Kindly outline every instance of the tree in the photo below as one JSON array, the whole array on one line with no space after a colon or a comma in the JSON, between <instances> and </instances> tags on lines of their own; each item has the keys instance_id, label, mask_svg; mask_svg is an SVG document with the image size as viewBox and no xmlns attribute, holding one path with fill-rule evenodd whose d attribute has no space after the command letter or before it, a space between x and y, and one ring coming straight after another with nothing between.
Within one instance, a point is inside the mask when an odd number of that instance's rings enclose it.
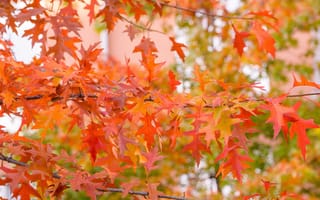
<instances>
[{"instance_id":1,"label":"tree","mask_svg":"<svg viewBox=\"0 0 320 200\"><path fill-rule=\"evenodd\" d=\"M2 131L0 136L1 148L0 158L3 162L0 168L4 173L0 182L9 185L13 196L23 199L38 198L78 198L85 196L92 199L147 198L151 199L222 198L222 189L229 187L231 192L227 197L248 199L254 197L282 199L293 198L319 198L318 162L319 154L318 103L311 99L313 103L302 99L319 93L293 93L294 89L301 87L320 89L320 85L310 79L313 70L312 66L288 65L276 58L276 47L283 50L295 44L291 34L298 30L318 29L317 18L306 18L312 13L316 12L320 5L312 0L299 3L288 1L244 1L233 11L222 1L181 1L173 2L153 0L58 1L14 0L0 2L1 24L0 79L1 114L21 116L22 120L19 130L12 135ZM127 23L126 31L132 40L140 36L132 54L140 54L140 65L128 63L124 65L112 59L104 60L98 59L102 51L97 43L84 48L79 32L82 27L78 12L83 6L88 15L88 20L111 31L120 20ZM22 35L41 47L41 53L30 63L18 62L12 50L12 42L4 37L8 30L17 33L18 27L27 22L33 25ZM150 32L167 35L172 50L177 56L177 64L168 67L163 60L158 60L157 42L148 36ZM177 26L187 40L181 43L170 31L152 29L153 20L173 15L177 22ZM266 74L272 80L271 89L266 93L261 92L262 86L257 83L259 77L249 76L243 68L255 70L257 65L259 75ZM282 74L292 74L291 90L276 89L288 78ZM179 190L180 178L187 177L187 190ZM203 176L214 185L210 188L199 182Z\"/></svg>"}]
</instances>

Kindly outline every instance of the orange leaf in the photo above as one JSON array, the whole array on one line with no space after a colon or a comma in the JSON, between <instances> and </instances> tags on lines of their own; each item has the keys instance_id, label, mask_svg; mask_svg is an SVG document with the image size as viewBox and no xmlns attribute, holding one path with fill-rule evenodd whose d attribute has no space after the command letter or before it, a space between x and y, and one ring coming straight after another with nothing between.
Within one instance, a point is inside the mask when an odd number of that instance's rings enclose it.
<instances>
[{"instance_id":1,"label":"orange leaf","mask_svg":"<svg viewBox=\"0 0 320 200\"><path fill-rule=\"evenodd\" d=\"M168 72L169 80L169 85L171 90L174 91L176 88L176 86L181 84L181 82L176 80L175 75L171 70Z\"/></svg>"},{"instance_id":2,"label":"orange leaf","mask_svg":"<svg viewBox=\"0 0 320 200\"><path fill-rule=\"evenodd\" d=\"M249 36L249 33L247 32L238 32L233 24L232 23L232 27L235 33L234 43L233 44L234 48L236 48L239 55L241 56L243 52L243 48L246 46L244 40L245 38Z\"/></svg>"},{"instance_id":3,"label":"orange leaf","mask_svg":"<svg viewBox=\"0 0 320 200\"><path fill-rule=\"evenodd\" d=\"M313 122L313 119L306 120L302 119L300 119L297 121L292 122L290 129L289 130L291 139L294 135L295 132L297 135L297 139L298 147L300 148L302 155L305 161L306 148L306 145L310 144L310 142L308 138L306 133L306 129L311 128L318 128L319 126Z\"/></svg>"},{"instance_id":4,"label":"orange leaf","mask_svg":"<svg viewBox=\"0 0 320 200\"><path fill-rule=\"evenodd\" d=\"M300 80L299 82L293 74L294 84L293 82L293 87L303 86L307 86L314 87L320 89L320 84L318 84L314 82L308 80L303 76L301 74L300 79Z\"/></svg>"},{"instance_id":5,"label":"orange leaf","mask_svg":"<svg viewBox=\"0 0 320 200\"><path fill-rule=\"evenodd\" d=\"M258 42L259 48L264 50L269 53L275 58L275 41L272 37L267 31L263 29L261 24L259 22L255 21L252 26L252 28L251 30L254 36L257 38Z\"/></svg>"},{"instance_id":6,"label":"orange leaf","mask_svg":"<svg viewBox=\"0 0 320 200\"><path fill-rule=\"evenodd\" d=\"M173 37L168 38L171 40L172 44L171 50L174 51L176 51L180 58L184 61L185 57L185 55L182 49L182 47L183 47L187 48L186 47L185 45L181 43L177 43Z\"/></svg>"}]
</instances>

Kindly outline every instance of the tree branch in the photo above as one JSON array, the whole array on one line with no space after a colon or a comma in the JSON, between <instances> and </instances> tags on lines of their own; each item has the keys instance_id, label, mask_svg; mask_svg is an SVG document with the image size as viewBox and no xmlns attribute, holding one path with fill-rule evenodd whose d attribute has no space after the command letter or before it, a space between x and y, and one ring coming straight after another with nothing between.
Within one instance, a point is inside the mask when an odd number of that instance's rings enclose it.
<instances>
[{"instance_id":1,"label":"tree branch","mask_svg":"<svg viewBox=\"0 0 320 200\"><path fill-rule=\"evenodd\" d=\"M80 93L78 94L73 94L69 96L69 100L79 99L90 98L96 99L99 96L92 94L85 95ZM295 94L287 95L287 98L293 98L311 96L315 96L320 95L320 92L312 92L314 93L309 93ZM16 101L22 98L23 98L26 100L38 100L44 97L40 94L38 95L22 97L16 97L14 98ZM56 96L51 98L51 101L54 102L58 101L63 99L65 97L60 96ZM264 99L250 99L246 100L243 100L243 102L252 101L264 101ZM150 97L143 100L146 102L149 101L153 102L153 99ZM4 100L0 99L0 106L3 105L3 101ZM204 107L208 108L212 107L210 105L205 105ZM185 107L192 107L192 105L185 105Z\"/></svg>"},{"instance_id":2,"label":"tree branch","mask_svg":"<svg viewBox=\"0 0 320 200\"><path fill-rule=\"evenodd\" d=\"M14 164L20 166L24 167L28 167L28 164L25 163L6 156L1 153L0 154L0 160L6 161L6 162ZM107 189L96 188L96 190L102 192L121 193L125 190L121 188L105 188ZM158 198L161 199L162 197L162 199L181 200L186 200L188 199L184 197L180 197L165 195L158 195ZM132 190L128 192L128 194L133 195L138 195L146 197L149 196L149 193L144 191L132 191ZM59 179L62 177L58 174L53 172L52 177L54 178Z\"/></svg>"},{"instance_id":3,"label":"tree branch","mask_svg":"<svg viewBox=\"0 0 320 200\"><path fill-rule=\"evenodd\" d=\"M119 14L117 14L118 17L122 20L123 20L137 28L141 29L146 31L159 33L162 34L167 35L167 34L158 30L153 29L149 28L146 27L138 24L134 22Z\"/></svg>"},{"instance_id":4,"label":"tree branch","mask_svg":"<svg viewBox=\"0 0 320 200\"><path fill-rule=\"evenodd\" d=\"M174 5L167 3L161 2L160 4L164 7L174 8L175 9L191 13L204 15L209 17L216 18L222 18L232 20L230 19L245 20L253 20L256 18L252 17L248 17L236 16L224 15L212 14L205 12L204 12L200 10L196 10L188 8L177 6L179 5Z\"/></svg>"}]
</instances>

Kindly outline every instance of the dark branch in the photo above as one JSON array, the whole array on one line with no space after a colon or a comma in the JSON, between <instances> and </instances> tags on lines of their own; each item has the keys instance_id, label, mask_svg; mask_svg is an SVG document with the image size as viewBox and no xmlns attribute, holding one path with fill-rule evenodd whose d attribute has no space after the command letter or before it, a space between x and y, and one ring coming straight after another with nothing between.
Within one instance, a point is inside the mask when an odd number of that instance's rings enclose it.
<instances>
[{"instance_id":1,"label":"dark branch","mask_svg":"<svg viewBox=\"0 0 320 200\"><path fill-rule=\"evenodd\" d=\"M14 164L19 166L28 167L28 164L25 163L11 158L12 157L8 157L0 153L0 160L6 161L6 162ZM107 189L96 188L97 191L103 192L122 193L124 190L121 188L105 188ZM158 198L166 199L179 200L188 200L184 197L178 197L166 195L158 195ZM149 194L148 192L140 191L129 191L128 193L131 195L138 195L147 197ZM59 174L55 173L52 174L53 178L60 179L61 177Z\"/></svg>"},{"instance_id":2,"label":"dark branch","mask_svg":"<svg viewBox=\"0 0 320 200\"><path fill-rule=\"evenodd\" d=\"M98 98L98 96L93 94L86 95L86 96L80 93L78 94L73 94L69 96L69 100L81 99L82 100L86 98L90 98L94 99ZM320 92L313 92L315 93L311 93L295 94L287 95L287 98L293 98L311 96L315 96L320 95ZM38 95L23 97L26 100L38 100L44 97L40 94ZM60 96L56 96L51 98L51 101L54 102L58 101L63 99L65 97ZM248 100L244 100L241 102L256 101L264 101L264 99L246 99ZM152 97L150 97L143 100L146 102L149 101L153 101ZM213 106L209 105L206 105L203 107L207 108L211 108ZM16 102L17 101L21 99L21 97L15 97ZM193 107L193 105L189 104L187 105L184 106L186 107ZM4 100L0 99L0 105L3 105L3 101Z\"/></svg>"}]
</instances>

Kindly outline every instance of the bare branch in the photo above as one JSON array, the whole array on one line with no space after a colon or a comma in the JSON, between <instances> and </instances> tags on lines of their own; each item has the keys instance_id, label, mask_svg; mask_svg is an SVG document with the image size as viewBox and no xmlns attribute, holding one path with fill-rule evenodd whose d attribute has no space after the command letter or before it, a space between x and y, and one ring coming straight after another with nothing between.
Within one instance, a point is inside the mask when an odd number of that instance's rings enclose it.
<instances>
[{"instance_id":1,"label":"bare branch","mask_svg":"<svg viewBox=\"0 0 320 200\"><path fill-rule=\"evenodd\" d=\"M195 13L199 14L214 18L222 18L232 20L253 20L256 18L252 17L245 17L239 16L221 15L213 14L205 12L198 10L191 9L189 8L181 7L177 5L168 4L168 3L161 2L160 4L164 7L174 8L175 9L187 12L197 14Z\"/></svg>"}]
</instances>

